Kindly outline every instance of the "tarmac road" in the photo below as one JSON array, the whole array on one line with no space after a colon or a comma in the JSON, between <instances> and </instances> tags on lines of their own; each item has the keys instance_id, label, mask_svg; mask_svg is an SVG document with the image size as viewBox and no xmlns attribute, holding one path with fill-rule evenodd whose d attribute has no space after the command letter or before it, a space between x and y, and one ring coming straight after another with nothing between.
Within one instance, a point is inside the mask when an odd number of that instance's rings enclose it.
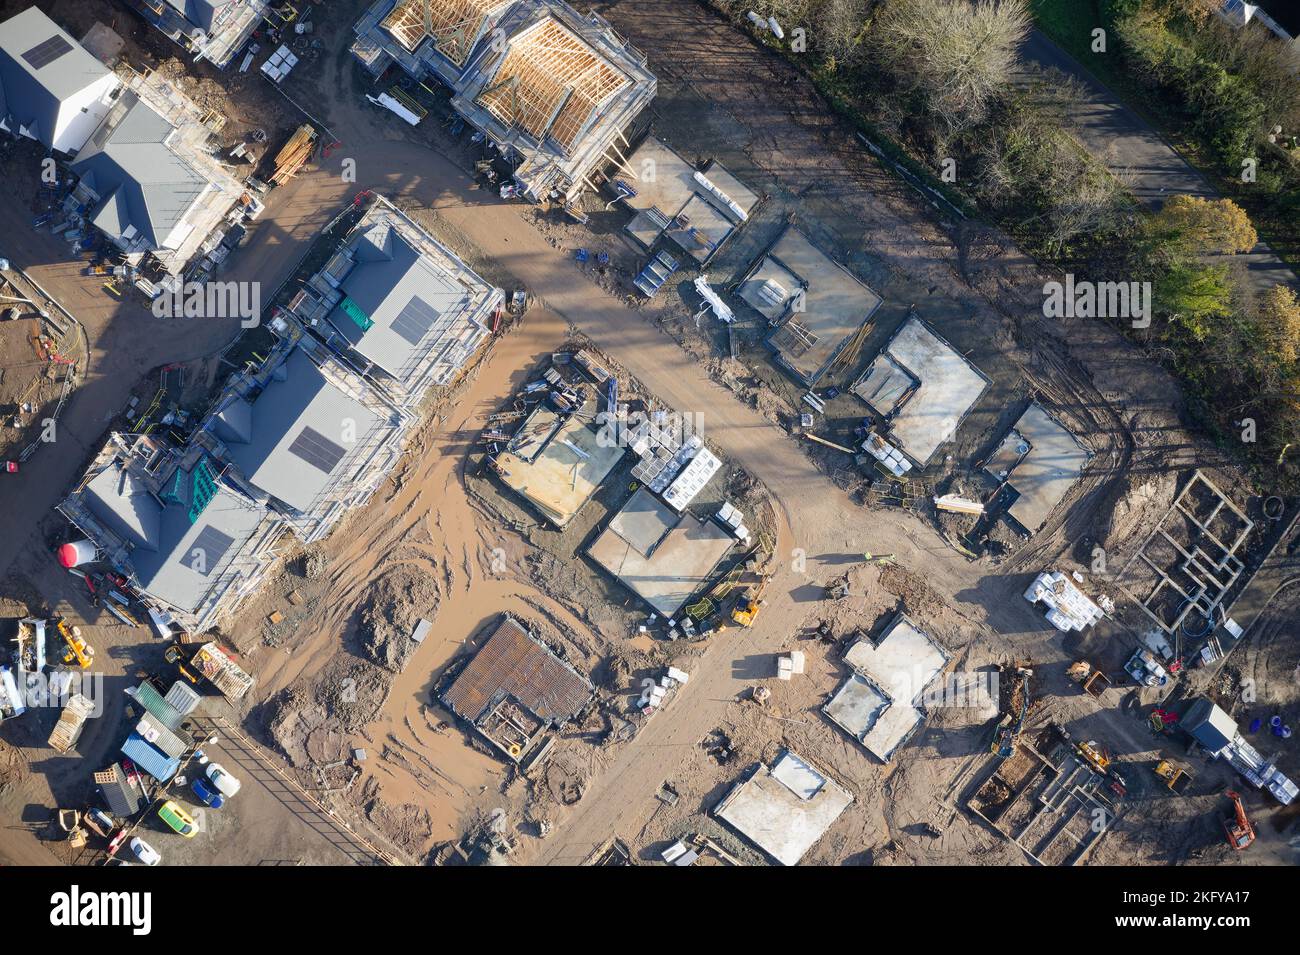
<instances>
[{"instance_id":1,"label":"tarmac road","mask_svg":"<svg viewBox=\"0 0 1300 955\"><path fill-rule=\"evenodd\" d=\"M1192 167L1148 124L1072 57L1039 30L1034 30L1020 52L1027 61L1045 67L1053 67L1080 80L1086 91L1086 97L1075 117L1076 133L1086 148L1115 174L1128 180L1132 193L1150 207L1157 208L1171 195L1186 194L1207 198L1222 198L1212 185ZM1277 284L1297 285L1297 277L1262 240L1247 255L1233 256L1232 260L1244 265L1251 288L1258 294Z\"/></svg>"}]
</instances>

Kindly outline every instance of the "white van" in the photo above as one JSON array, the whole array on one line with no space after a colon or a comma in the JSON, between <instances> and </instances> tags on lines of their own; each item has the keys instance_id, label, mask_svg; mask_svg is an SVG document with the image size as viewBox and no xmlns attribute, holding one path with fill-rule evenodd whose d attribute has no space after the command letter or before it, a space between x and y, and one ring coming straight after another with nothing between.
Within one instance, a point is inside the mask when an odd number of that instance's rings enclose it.
<instances>
[{"instance_id":1,"label":"white van","mask_svg":"<svg viewBox=\"0 0 1300 955\"><path fill-rule=\"evenodd\" d=\"M232 797L237 794L241 786L240 780L229 773L220 764L212 763L206 767L206 775L219 792L228 798Z\"/></svg>"}]
</instances>

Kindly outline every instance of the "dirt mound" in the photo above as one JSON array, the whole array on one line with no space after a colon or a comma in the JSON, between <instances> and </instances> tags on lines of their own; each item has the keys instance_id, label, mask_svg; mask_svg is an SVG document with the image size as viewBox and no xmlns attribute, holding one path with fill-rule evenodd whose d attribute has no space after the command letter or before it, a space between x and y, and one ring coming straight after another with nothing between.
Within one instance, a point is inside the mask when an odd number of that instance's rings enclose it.
<instances>
[{"instance_id":1,"label":"dirt mound","mask_svg":"<svg viewBox=\"0 0 1300 955\"><path fill-rule=\"evenodd\" d=\"M436 577L418 565L403 565L386 573L371 587L361 610L358 634L363 651L371 661L393 672L399 672L415 646L410 636L420 618L431 619L435 614L441 595Z\"/></svg>"},{"instance_id":2,"label":"dirt mound","mask_svg":"<svg viewBox=\"0 0 1300 955\"><path fill-rule=\"evenodd\" d=\"M413 857L420 857L426 852L434 832L431 814L420 805L412 803L394 805L383 801L380 797L378 784L371 778L366 784L361 795L363 801L366 818L400 848Z\"/></svg>"}]
</instances>

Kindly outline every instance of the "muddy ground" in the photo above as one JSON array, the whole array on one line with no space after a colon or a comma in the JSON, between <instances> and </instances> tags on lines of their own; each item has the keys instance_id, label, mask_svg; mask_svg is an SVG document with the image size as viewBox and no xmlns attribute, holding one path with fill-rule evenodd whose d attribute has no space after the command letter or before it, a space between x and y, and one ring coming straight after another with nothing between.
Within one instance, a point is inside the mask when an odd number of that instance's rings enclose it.
<instances>
[{"instance_id":1,"label":"muddy ground","mask_svg":"<svg viewBox=\"0 0 1300 955\"><path fill-rule=\"evenodd\" d=\"M318 547L287 559L285 567L228 626L229 639L270 679L259 684L249 723L307 779L330 790L338 807L379 830L412 860L427 860L441 844L459 839L492 809L505 808L519 838L536 837L580 791L595 762L610 757L606 749L636 732L633 706L642 679L673 660L686 661L697 651L639 631L649 614L639 601L581 555L588 542L632 493L629 455L570 524L560 531L548 525L483 466L484 452L470 434L464 437L468 453L443 465L463 473L426 515L405 498L449 412L466 402L465 387L450 389L443 403L436 403L384 494ZM494 750L438 705L434 691L448 667L464 660L462 646L490 631L502 611L513 612L599 685L601 703L586 724L568 728L536 779L524 779L503 764ZM693 506L706 510L728 498L743 508L755 533L770 532L774 519L760 487L728 461ZM363 560L342 560L357 549L351 528L383 527L382 546L368 548ZM600 362L619 378L624 400L655 401L605 355ZM437 650L411 643L410 635L420 618L433 622ZM569 337L556 350L570 353L591 344ZM525 380L536 380L550 364L550 358L526 371ZM313 660L292 679L287 672L303 654ZM514 395L501 395L495 411L509 408ZM384 518L403 506L399 519ZM574 777L561 786L561 772ZM282 659L285 676L274 673Z\"/></svg>"}]
</instances>

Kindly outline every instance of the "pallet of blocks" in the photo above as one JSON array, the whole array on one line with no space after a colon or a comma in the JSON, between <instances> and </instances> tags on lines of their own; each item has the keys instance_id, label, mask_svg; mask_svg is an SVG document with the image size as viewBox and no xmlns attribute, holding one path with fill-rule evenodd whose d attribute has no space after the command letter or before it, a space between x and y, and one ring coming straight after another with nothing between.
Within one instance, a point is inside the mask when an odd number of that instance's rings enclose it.
<instances>
[{"instance_id":1,"label":"pallet of blocks","mask_svg":"<svg viewBox=\"0 0 1300 955\"><path fill-rule=\"evenodd\" d=\"M291 137L274 159L275 168L270 178L271 182L277 185L283 185L295 176L302 167L312 156L318 135L312 124L303 124Z\"/></svg>"}]
</instances>

